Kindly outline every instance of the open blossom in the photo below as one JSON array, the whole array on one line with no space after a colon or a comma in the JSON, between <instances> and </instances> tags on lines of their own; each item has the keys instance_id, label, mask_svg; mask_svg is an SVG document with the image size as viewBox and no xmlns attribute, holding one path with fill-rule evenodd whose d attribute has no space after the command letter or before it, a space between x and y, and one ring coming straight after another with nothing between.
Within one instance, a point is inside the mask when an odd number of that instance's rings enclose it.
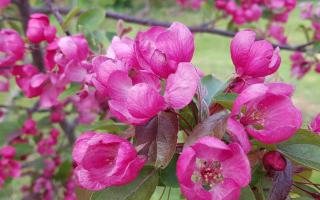
<instances>
[{"instance_id":1,"label":"open blossom","mask_svg":"<svg viewBox=\"0 0 320 200\"><path fill-rule=\"evenodd\" d=\"M0 9L4 8L10 4L11 2L11 0L0 0Z\"/></svg>"},{"instance_id":2,"label":"open blossom","mask_svg":"<svg viewBox=\"0 0 320 200\"><path fill-rule=\"evenodd\" d=\"M27 31L26 33L29 40L33 43L39 43L43 41L51 42L55 39L56 29L54 26L50 26L50 24L48 16L44 14L40 13L36 13L31 15L29 20L28 22L28 26Z\"/></svg>"},{"instance_id":3,"label":"open blossom","mask_svg":"<svg viewBox=\"0 0 320 200\"><path fill-rule=\"evenodd\" d=\"M179 63L184 62L190 62L192 58L194 51L194 38L192 34L188 28L184 25L180 23L175 22L167 29L160 27L153 27L148 30L137 34L134 46L138 62L143 69L150 71L163 78L167 78L170 74L176 71Z\"/></svg>"},{"instance_id":4,"label":"open blossom","mask_svg":"<svg viewBox=\"0 0 320 200\"><path fill-rule=\"evenodd\" d=\"M14 147L10 146L5 146L1 148L0 151L0 155L5 158L8 159L10 159L14 158L14 157L16 153L16 149Z\"/></svg>"},{"instance_id":5,"label":"open blossom","mask_svg":"<svg viewBox=\"0 0 320 200\"><path fill-rule=\"evenodd\" d=\"M253 84L240 93L236 100L235 100L231 114L231 118L233 119L245 128L246 132L248 133L256 139L266 144L283 142L293 136L297 130L301 127L302 121L302 114L293 104L290 98L294 90L292 86L284 83L272 83L266 84L260 83L262 84Z\"/></svg>"},{"instance_id":6,"label":"open blossom","mask_svg":"<svg viewBox=\"0 0 320 200\"><path fill-rule=\"evenodd\" d=\"M6 67L14 65L17 61L22 59L24 55L24 44L23 40L20 36L15 30L9 29L4 29L0 30L0 55L1 53L0 62L0 67Z\"/></svg>"},{"instance_id":7,"label":"open blossom","mask_svg":"<svg viewBox=\"0 0 320 200\"><path fill-rule=\"evenodd\" d=\"M156 78L153 74L143 71L139 71L132 79L128 73L123 71L115 71L110 76L107 83L107 91L110 98L109 105L111 113L121 121L132 124L142 124L147 122L159 112L168 108L181 109L190 103L197 89L200 79L196 69L191 63L180 63L175 73L169 75L164 91L164 96L161 95L160 91L161 89L160 80Z\"/></svg>"},{"instance_id":8,"label":"open blossom","mask_svg":"<svg viewBox=\"0 0 320 200\"><path fill-rule=\"evenodd\" d=\"M279 53L279 48L273 49L273 46L269 42L265 40L255 41L257 35L253 31L247 30L237 32L236 36L232 39L231 46L231 56L234 66L235 64L236 73L240 76L260 77L264 77L273 73L279 68L281 61Z\"/></svg>"},{"instance_id":9,"label":"open blossom","mask_svg":"<svg viewBox=\"0 0 320 200\"><path fill-rule=\"evenodd\" d=\"M63 71L63 70L67 65L70 61L74 61L78 63L80 63L86 59L89 53L89 47L87 42L84 36L82 35L76 35L72 36L67 36L60 38L57 39L48 45L46 50L45 61L46 67L50 70L52 70L56 64L61 68L59 69Z\"/></svg>"},{"instance_id":10,"label":"open blossom","mask_svg":"<svg viewBox=\"0 0 320 200\"><path fill-rule=\"evenodd\" d=\"M115 135L104 133L87 132L78 137L78 138L73 149L72 156L77 165L74 171L78 184L82 187L91 190L100 190L112 186L117 186L126 184L134 180L138 175L146 161L145 159L138 156L136 151L132 144L128 141Z\"/></svg>"},{"instance_id":11,"label":"open blossom","mask_svg":"<svg viewBox=\"0 0 320 200\"><path fill-rule=\"evenodd\" d=\"M242 188L247 186L251 180L250 163L245 153L237 143L233 143L228 145L214 137L207 136L200 139L190 146L185 148L179 158L177 164L177 175L181 190L184 196L189 200L233 200L238 199Z\"/></svg>"},{"instance_id":12,"label":"open blossom","mask_svg":"<svg viewBox=\"0 0 320 200\"><path fill-rule=\"evenodd\" d=\"M312 121L309 126L309 129L314 132L320 134L320 114L318 114Z\"/></svg>"}]
</instances>

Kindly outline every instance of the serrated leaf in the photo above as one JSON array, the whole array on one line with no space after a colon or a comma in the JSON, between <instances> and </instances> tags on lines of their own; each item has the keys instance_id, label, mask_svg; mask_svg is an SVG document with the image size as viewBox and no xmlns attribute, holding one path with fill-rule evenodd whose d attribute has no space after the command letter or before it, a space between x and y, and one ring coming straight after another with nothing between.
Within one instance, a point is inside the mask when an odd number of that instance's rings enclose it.
<instances>
[{"instance_id":1,"label":"serrated leaf","mask_svg":"<svg viewBox=\"0 0 320 200\"><path fill-rule=\"evenodd\" d=\"M177 180L176 171L176 166L178 158L178 156L179 155L175 154L168 166L164 169L160 171L160 180L162 184L168 187L179 187L178 178Z\"/></svg>"},{"instance_id":2,"label":"serrated leaf","mask_svg":"<svg viewBox=\"0 0 320 200\"><path fill-rule=\"evenodd\" d=\"M155 169L151 168L144 168L140 173L140 175L132 182L130 184L119 187L111 187L101 191L95 192L93 194L90 199L93 200L104 200L108 199L117 200L149 200L157 186L159 181L159 177L158 173Z\"/></svg>"},{"instance_id":3,"label":"serrated leaf","mask_svg":"<svg viewBox=\"0 0 320 200\"><path fill-rule=\"evenodd\" d=\"M205 120L197 125L193 130L190 135L187 139L185 143L186 146L193 144L194 142L203 137L209 135L214 136L220 138L223 136L226 131L226 125L228 117L227 113L222 111L214 114L210 116Z\"/></svg>"},{"instance_id":4,"label":"serrated leaf","mask_svg":"<svg viewBox=\"0 0 320 200\"><path fill-rule=\"evenodd\" d=\"M60 100L64 100L65 99L68 97L72 96L76 94L80 91L82 87L81 84L73 83L74 84L70 84L69 88L68 88L61 93L58 99Z\"/></svg>"},{"instance_id":5,"label":"serrated leaf","mask_svg":"<svg viewBox=\"0 0 320 200\"><path fill-rule=\"evenodd\" d=\"M256 200L255 196L254 195L254 194L249 186L246 186L248 187L242 189L241 191L241 195L239 199L240 200Z\"/></svg>"},{"instance_id":6,"label":"serrated leaf","mask_svg":"<svg viewBox=\"0 0 320 200\"><path fill-rule=\"evenodd\" d=\"M305 166L313 169L320 170L320 146L312 144L300 144L296 143L298 144L281 145L283 144L278 145L278 151L285 155L285 156L298 163Z\"/></svg>"},{"instance_id":7,"label":"serrated leaf","mask_svg":"<svg viewBox=\"0 0 320 200\"><path fill-rule=\"evenodd\" d=\"M98 7L94 9L91 9L83 13L79 16L78 23L79 26L85 27L86 30L90 30L91 31L96 30L99 28L100 28L101 23L105 20L105 13L103 9Z\"/></svg>"},{"instance_id":8,"label":"serrated leaf","mask_svg":"<svg viewBox=\"0 0 320 200\"><path fill-rule=\"evenodd\" d=\"M161 112L151 120L145 125L136 127L136 146L145 145L139 153L148 156L148 162L155 165L158 168L165 168L170 162L175 153L176 149L177 138L178 130L178 121L177 117L174 113L168 112Z\"/></svg>"},{"instance_id":9,"label":"serrated leaf","mask_svg":"<svg viewBox=\"0 0 320 200\"><path fill-rule=\"evenodd\" d=\"M286 163L286 168L282 171L275 171L274 174L272 182L272 186L269 192L268 200L286 200L288 196L292 186L293 180L293 168L291 162L287 158Z\"/></svg>"}]
</instances>

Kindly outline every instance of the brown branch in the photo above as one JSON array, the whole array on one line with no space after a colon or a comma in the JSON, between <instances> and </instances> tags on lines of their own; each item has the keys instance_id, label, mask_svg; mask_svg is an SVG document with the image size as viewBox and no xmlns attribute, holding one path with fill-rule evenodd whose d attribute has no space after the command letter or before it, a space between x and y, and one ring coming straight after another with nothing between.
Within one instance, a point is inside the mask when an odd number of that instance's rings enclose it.
<instances>
[{"instance_id":1,"label":"brown branch","mask_svg":"<svg viewBox=\"0 0 320 200\"><path fill-rule=\"evenodd\" d=\"M17 5L17 6L20 13L22 23L25 34L27 30L29 17L31 13L31 8L29 2L29 0L16 0L12 2ZM41 70L39 71L44 71L44 66L43 55L39 45L38 44L34 44L32 49L31 51L33 60L33 64L39 68Z\"/></svg>"},{"instance_id":2,"label":"brown branch","mask_svg":"<svg viewBox=\"0 0 320 200\"><path fill-rule=\"evenodd\" d=\"M118 20L120 19L127 22L146 26L156 26L169 27L172 23L173 22L155 21L157 20L147 19L143 19L136 17L120 13L115 12L107 11L105 15L107 19L108 18ZM234 32L229 31L216 28L210 28L206 26L201 25L199 26L188 26L191 32L196 33L205 33L223 36L226 37L230 37L230 38L234 37L236 33ZM298 45L294 46L290 45L284 45L272 43L273 47L278 47L283 50L292 51L297 51L306 52L306 47L313 45L316 41L312 41L305 44ZM50 13L50 9L48 8L34 8L33 7L32 12L37 12ZM60 13L64 14L68 13L70 9L66 8L59 8Z\"/></svg>"}]
</instances>

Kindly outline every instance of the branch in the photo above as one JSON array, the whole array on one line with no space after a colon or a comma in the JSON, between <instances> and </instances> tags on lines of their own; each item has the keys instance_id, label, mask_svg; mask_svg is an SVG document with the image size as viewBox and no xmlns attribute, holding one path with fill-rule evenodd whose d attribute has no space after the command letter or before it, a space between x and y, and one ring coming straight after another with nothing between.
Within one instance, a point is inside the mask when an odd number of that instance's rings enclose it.
<instances>
[{"instance_id":1,"label":"branch","mask_svg":"<svg viewBox=\"0 0 320 200\"><path fill-rule=\"evenodd\" d=\"M107 19L108 18L118 20L120 19L127 22L146 26L156 26L169 27L172 23L173 22L158 21L150 19L143 19L136 17L128 15L115 12L107 11L105 15ZM230 38L234 37L236 33L234 32L229 31L216 28L207 28L209 27L202 25L198 25L200 26L188 26L191 32L196 33L205 33L223 36L226 37L230 37ZM290 45L284 45L272 43L273 47L278 47L283 50L292 51L297 51L306 52L306 47L313 45L316 41L312 41L305 44L298 45L294 46ZM32 12L37 12L50 13L50 9L49 8L45 8L41 7L43 8L34 8L33 7ZM64 14L68 13L70 9L66 8L57 8L60 12Z\"/></svg>"},{"instance_id":2,"label":"branch","mask_svg":"<svg viewBox=\"0 0 320 200\"><path fill-rule=\"evenodd\" d=\"M62 121L59 124L64 133L67 137L68 141L70 145L73 145L75 140L75 128L78 122L79 121L75 120L71 123L69 123L66 119Z\"/></svg>"},{"instance_id":3,"label":"branch","mask_svg":"<svg viewBox=\"0 0 320 200\"><path fill-rule=\"evenodd\" d=\"M26 33L27 30L29 17L31 12L30 13L31 9L29 2L29 0L17 0L13 1L17 6L19 10L24 31ZM39 45L38 44L34 44L32 49L31 50L33 60L33 64L39 68L41 70L39 71L44 71L44 68L43 55Z\"/></svg>"}]
</instances>

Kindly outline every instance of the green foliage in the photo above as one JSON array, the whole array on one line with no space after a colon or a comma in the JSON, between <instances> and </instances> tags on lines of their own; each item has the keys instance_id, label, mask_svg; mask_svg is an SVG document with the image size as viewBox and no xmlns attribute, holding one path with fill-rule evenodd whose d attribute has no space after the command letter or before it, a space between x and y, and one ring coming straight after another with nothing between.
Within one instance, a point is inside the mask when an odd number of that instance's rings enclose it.
<instances>
[{"instance_id":1,"label":"green foliage","mask_svg":"<svg viewBox=\"0 0 320 200\"><path fill-rule=\"evenodd\" d=\"M69 160L65 160L59 167L57 170L56 175L55 173L54 179L65 182L68 178L70 176L72 169L72 162Z\"/></svg>"},{"instance_id":2,"label":"green foliage","mask_svg":"<svg viewBox=\"0 0 320 200\"><path fill-rule=\"evenodd\" d=\"M91 200L104 200L108 199L117 200L149 200L157 186L159 182L159 175L157 171L155 169L151 168L144 168L140 173L140 174L134 181L129 184L123 186L117 187L111 187L101 191L96 192L95 191L91 197Z\"/></svg>"},{"instance_id":3,"label":"green foliage","mask_svg":"<svg viewBox=\"0 0 320 200\"><path fill-rule=\"evenodd\" d=\"M239 199L240 200L254 200L256 199L254 195L254 194L249 186L247 187L242 189L241 191L241 195Z\"/></svg>"},{"instance_id":4,"label":"green foliage","mask_svg":"<svg viewBox=\"0 0 320 200\"><path fill-rule=\"evenodd\" d=\"M235 93L229 93L225 94L221 94L215 97L214 98L214 102L217 103L221 105L225 108L231 110L233 106L233 104L237 96L237 94Z\"/></svg>"},{"instance_id":5,"label":"green foliage","mask_svg":"<svg viewBox=\"0 0 320 200\"><path fill-rule=\"evenodd\" d=\"M70 84L69 88L68 88L61 93L59 97L59 100L63 100L69 97L74 95L80 91L82 87L81 84L73 83L71 84Z\"/></svg>"},{"instance_id":6,"label":"green foliage","mask_svg":"<svg viewBox=\"0 0 320 200\"><path fill-rule=\"evenodd\" d=\"M105 13L104 9L97 7L98 8L91 9L83 13L79 16L78 22L78 26L86 27L84 28L91 31L97 30L99 28L100 28L101 23L105 20Z\"/></svg>"},{"instance_id":7,"label":"green foliage","mask_svg":"<svg viewBox=\"0 0 320 200\"><path fill-rule=\"evenodd\" d=\"M168 166L165 169L161 170L160 171L160 180L162 184L168 187L179 187L178 180L176 174L176 166L178 158L179 157L178 154L175 154Z\"/></svg>"}]
</instances>

